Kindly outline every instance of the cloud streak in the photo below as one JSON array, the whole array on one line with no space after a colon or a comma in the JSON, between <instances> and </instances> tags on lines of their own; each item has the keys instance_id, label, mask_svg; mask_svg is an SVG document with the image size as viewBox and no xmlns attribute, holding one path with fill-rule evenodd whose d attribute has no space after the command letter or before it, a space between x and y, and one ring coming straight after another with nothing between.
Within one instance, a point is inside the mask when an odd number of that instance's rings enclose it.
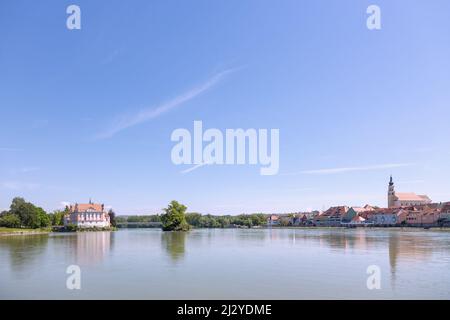
<instances>
[{"instance_id":1,"label":"cloud streak","mask_svg":"<svg viewBox=\"0 0 450 320\"><path fill-rule=\"evenodd\" d=\"M292 175L311 174L322 175L335 174L351 172L362 171L369 171L387 169L403 167L406 167L414 165L413 163L388 163L390 164L371 165L365 166L349 167L329 168L323 169L307 170L296 172L282 174L285 175Z\"/></svg>"},{"instance_id":2,"label":"cloud streak","mask_svg":"<svg viewBox=\"0 0 450 320\"><path fill-rule=\"evenodd\" d=\"M24 167L20 169L20 172L23 173L28 173L38 171L41 169L37 167Z\"/></svg>"},{"instance_id":3,"label":"cloud streak","mask_svg":"<svg viewBox=\"0 0 450 320\"><path fill-rule=\"evenodd\" d=\"M195 98L214 86L222 80L228 74L237 70L235 69L228 69L216 74L205 82L182 94L154 108L146 109L142 110L136 114L129 116L124 116L117 119L112 127L96 136L96 140L110 138L121 131L148 121L158 117L167 112Z\"/></svg>"},{"instance_id":4,"label":"cloud streak","mask_svg":"<svg viewBox=\"0 0 450 320\"><path fill-rule=\"evenodd\" d=\"M17 190L15 191L22 190L34 190L40 187L40 185L36 183L25 182L11 181L0 182L0 188L11 190Z\"/></svg>"}]
</instances>

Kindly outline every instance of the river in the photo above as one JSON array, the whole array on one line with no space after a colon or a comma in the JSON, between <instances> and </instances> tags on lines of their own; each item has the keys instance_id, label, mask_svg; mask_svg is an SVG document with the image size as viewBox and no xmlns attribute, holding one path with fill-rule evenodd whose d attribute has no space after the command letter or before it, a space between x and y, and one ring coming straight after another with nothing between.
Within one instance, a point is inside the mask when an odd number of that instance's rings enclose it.
<instances>
[{"instance_id":1,"label":"river","mask_svg":"<svg viewBox=\"0 0 450 320\"><path fill-rule=\"evenodd\" d=\"M116 232L58 233L39 235L0 237L0 299L7 299L450 299L450 231L411 229L281 229L201 229L183 233L162 232L158 229L122 229ZM69 290L65 284L70 275L65 272L70 265L80 266L80 290ZM367 273L368 266L375 266L379 269L380 288L368 290L367 279L372 276Z\"/></svg>"}]
</instances>

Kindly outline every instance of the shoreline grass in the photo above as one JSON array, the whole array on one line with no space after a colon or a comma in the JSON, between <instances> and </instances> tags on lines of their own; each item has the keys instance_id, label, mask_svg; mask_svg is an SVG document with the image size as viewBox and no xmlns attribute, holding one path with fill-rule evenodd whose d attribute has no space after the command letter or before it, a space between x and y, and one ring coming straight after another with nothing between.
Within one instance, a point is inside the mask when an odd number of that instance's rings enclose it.
<instances>
[{"instance_id":1,"label":"shoreline grass","mask_svg":"<svg viewBox=\"0 0 450 320\"><path fill-rule=\"evenodd\" d=\"M24 235L41 234L51 233L51 228L39 228L35 229L25 228L14 228L0 227L0 236L15 235Z\"/></svg>"}]
</instances>

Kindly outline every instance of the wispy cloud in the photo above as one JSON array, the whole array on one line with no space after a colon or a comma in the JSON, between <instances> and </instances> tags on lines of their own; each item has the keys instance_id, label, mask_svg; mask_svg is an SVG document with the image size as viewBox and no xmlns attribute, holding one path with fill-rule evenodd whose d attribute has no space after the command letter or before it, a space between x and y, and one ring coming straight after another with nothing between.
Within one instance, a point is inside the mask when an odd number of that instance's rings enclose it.
<instances>
[{"instance_id":1,"label":"wispy cloud","mask_svg":"<svg viewBox=\"0 0 450 320\"><path fill-rule=\"evenodd\" d=\"M1 182L0 185L1 188L12 190L33 190L39 188L40 186L39 184L26 182L8 181L4 182Z\"/></svg>"},{"instance_id":2,"label":"wispy cloud","mask_svg":"<svg viewBox=\"0 0 450 320\"><path fill-rule=\"evenodd\" d=\"M37 167L24 167L20 169L20 172L23 173L28 173L38 171L41 169Z\"/></svg>"},{"instance_id":3,"label":"wispy cloud","mask_svg":"<svg viewBox=\"0 0 450 320\"><path fill-rule=\"evenodd\" d=\"M390 164L372 165L364 166L350 167L328 168L323 169L307 170L289 173L285 173L281 175L290 175L311 174L318 174L320 175L335 174L351 172L360 171L369 171L387 169L405 167L415 165L412 163L388 163Z\"/></svg>"},{"instance_id":4,"label":"wispy cloud","mask_svg":"<svg viewBox=\"0 0 450 320\"><path fill-rule=\"evenodd\" d=\"M95 139L106 139L111 137L123 130L145 122L153 119L185 103L197 97L218 83L228 74L237 70L238 69L228 69L216 74L205 82L182 94L156 107L142 110L136 114L129 116L125 116L118 118L112 126L107 130L97 135Z\"/></svg>"}]
</instances>

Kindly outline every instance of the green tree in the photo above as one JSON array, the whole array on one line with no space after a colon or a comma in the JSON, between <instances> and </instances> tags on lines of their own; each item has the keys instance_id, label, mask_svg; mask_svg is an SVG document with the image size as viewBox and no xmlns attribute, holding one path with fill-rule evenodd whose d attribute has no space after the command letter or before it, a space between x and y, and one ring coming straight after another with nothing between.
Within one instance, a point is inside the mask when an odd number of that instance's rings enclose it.
<instances>
[{"instance_id":1,"label":"green tree","mask_svg":"<svg viewBox=\"0 0 450 320\"><path fill-rule=\"evenodd\" d=\"M21 225L20 218L15 214L5 214L0 217L0 227L15 228L19 228Z\"/></svg>"},{"instance_id":2,"label":"green tree","mask_svg":"<svg viewBox=\"0 0 450 320\"><path fill-rule=\"evenodd\" d=\"M219 225L221 228L225 228L229 226L230 226L231 222L229 221L231 221L229 217L227 216L220 216L216 218L218 219L217 220L219 224Z\"/></svg>"},{"instance_id":3,"label":"green tree","mask_svg":"<svg viewBox=\"0 0 450 320\"><path fill-rule=\"evenodd\" d=\"M51 221L49 216L43 209L39 207L35 207L36 212L38 219L37 218L38 223L32 228L43 228L47 227L51 225Z\"/></svg>"},{"instance_id":4,"label":"green tree","mask_svg":"<svg viewBox=\"0 0 450 320\"><path fill-rule=\"evenodd\" d=\"M252 225L257 226L265 225L266 223L266 216L264 214L258 213L260 214L252 214L251 213L250 218L252 222Z\"/></svg>"},{"instance_id":5,"label":"green tree","mask_svg":"<svg viewBox=\"0 0 450 320\"><path fill-rule=\"evenodd\" d=\"M193 213L186 213L186 220L191 226L196 227L201 227L201 224L200 226L202 215L199 213L195 213L195 212Z\"/></svg>"},{"instance_id":6,"label":"green tree","mask_svg":"<svg viewBox=\"0 0 450 320\"><path fill-rule=\"evenodd\" d=\"M49 226L51 222L49 217L45 211L41 208L37 207L31 203L27 202L22 198L18 197L13 199L11 204L9 214L18 216L20 220L20 224L22 227L35 228L40 228Z\"/></svg>"},{"instance_id":7,"label":"green tree","mask_svg":"<svg viewBox=\"0 0 450 320\"><path fill-rule=\"evenodd\" d=\"M186 231L190 229L190 227L186 220L185 214L187 207L181 204L174 200L170 203L168 207L163 209L165 213L161 217L163 231Z\"/></svg>"},{"instance_id":8,"label":"green tree","mask_svg":"<svg viewBox=\"0 0 450 320\"><path fill-rule=\"evenodd\" d=\"M116 215L114 211L111 208L108 212L108 214L110 218L110 220L111 226L116 227L117 225L116 219Z\"/></svg>"},{"instance_id":9,"label":"green tree","mask_svg":"<svg viewBox=\"0 0 450 320\"><path fill-rule=\"evenodd\" d=\"M10 214L16 214L20 219L22 226L34 228L38 228L40 224L38 218L35 208L31 203L27 203L23 198L17 197L12 200L10 208Z\"/></svg>"},{"instance_id":10,"label":"green tree","mask_svg":"<svg viewBox=\"0 0 450 320\"><path fill-rule=\"evenodd\" d=\"M117 224L118 223L126 223L127 221L127 217L119 216L115 218Z\"/></svg>"},{"instance_id":11,"label":"green tree","mask_svg":"<svg viewBox=\"0 0 450 320\"><path fill-rule=\"evenodd\" d=\"M68 213L68 209L63 210L65 211L59 210L55 210L53 213L49 214L51 225L56 226L63 226L64 224L64 216Z\"/></svg>"},{"instance_id":12,"label":"green tree","mask_svg":"<svg viewBox=\"0 0 450 320\"><path fill-rule=\"evenodd\" d=\"M151 222L161 222L161 216L158 214L154 215L149 215L148 218L148 220L146 221Z\"/></svg>"}]
</instances>

